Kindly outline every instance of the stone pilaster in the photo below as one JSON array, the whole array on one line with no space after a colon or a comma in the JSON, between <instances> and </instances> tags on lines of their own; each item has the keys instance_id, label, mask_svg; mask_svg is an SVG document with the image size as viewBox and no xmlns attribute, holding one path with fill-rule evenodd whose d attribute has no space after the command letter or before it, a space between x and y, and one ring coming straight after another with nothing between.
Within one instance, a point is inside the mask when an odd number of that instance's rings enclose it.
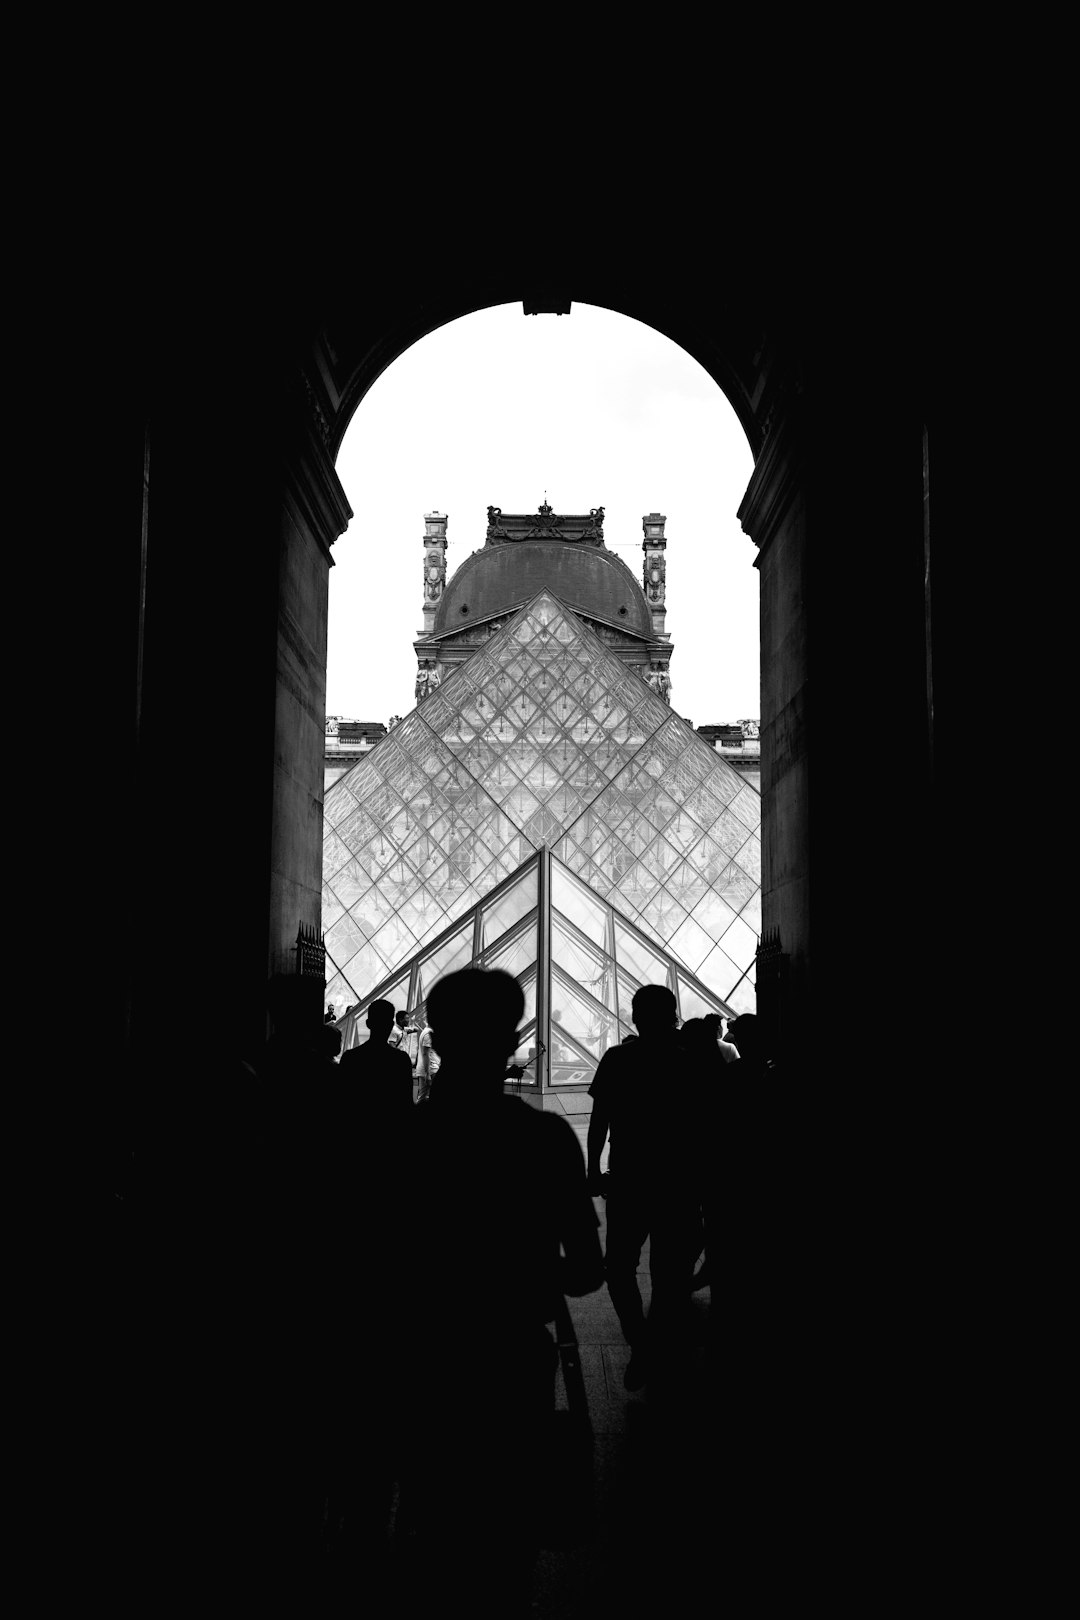
<instances>
[{"instance_id":1,"label":"stone pilaster","mask_svg":"<svg viewBox=\"0 0 1080 1620\"><path fill-rule=\"evenodd\" d=\"M275 660L274 745L271 815L269 973L290 976L296 972L295 948L298 926L318 934L321 925L323 760L326 731L325 698L327 646L328 582L332 546L353 516L329 453L328 436L315 400L309 400L309 409L281 445L282 498L276 591L277 616Z\"/></svg>"},{"instance_id":2,"label":"stone pilaster","mask_svg":"<svg viewBox=\"0 0 1080 1620\"><path fill-rule=\"evenodd\" d=\"M663 637L665 630L666 602L666 543L665 532L666 516L653 512L642 517L644 540L643 586L652 618L652 629L654 637Z\"/></svg>"},{"instance_id":3,"label":"stone pilaster","mask_svg":"<svg viewBox=\"0 0 1080 1620\"><path fill-rule=\"evenodd\" d=\"M435 613L446 583L447 514L435 511L425 514L424 554L423 635L428 636L433 633Z\"/></svg>"},{"instance_id":4,"label":"stone pilaster","mask_svg":"<svg viewBox=\"0 0 1080 1620\"><path fill-rule=\"evenodd\" d=\"M762 940L769 943L762 966L765 977L758 1007L773 1046L799 1042L813 1028L810 965L811 838L808 742L810 696L807 609L809 578L805 433L799 415L789 407L776 412L738 512L740 523L759 551L755 563L760 574L762 867ZM819 892L828 893L830 879L822 875Z\"/></svg>"}]
</instances>

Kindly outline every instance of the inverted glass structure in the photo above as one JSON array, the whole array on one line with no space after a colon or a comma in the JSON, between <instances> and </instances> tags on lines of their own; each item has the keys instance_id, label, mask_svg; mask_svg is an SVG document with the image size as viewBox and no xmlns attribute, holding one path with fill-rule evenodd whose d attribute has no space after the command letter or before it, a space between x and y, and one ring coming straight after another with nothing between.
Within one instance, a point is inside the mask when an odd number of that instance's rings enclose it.
<instances>
[{"instance_id":1,"label":"inverted glass structure","mask_svg":"<svg viewBox=\"0 0 1080 1620\"><path fill-rule=\"evenodd\" d=\"M422 1005L433 978L471 962L508 967L535 996L530 1021L546 1084L584 1084L579 1072L629 1029L623 1006L636 984L670 981L688 1018L704 1010L753 1011L755 954L760 930L760 798L757 792L554 595L543 590L328 791L325 802L323 918L330 978L326 997L340 1012L379 993L412 1009Z\"/></svg>"}]
</instances>

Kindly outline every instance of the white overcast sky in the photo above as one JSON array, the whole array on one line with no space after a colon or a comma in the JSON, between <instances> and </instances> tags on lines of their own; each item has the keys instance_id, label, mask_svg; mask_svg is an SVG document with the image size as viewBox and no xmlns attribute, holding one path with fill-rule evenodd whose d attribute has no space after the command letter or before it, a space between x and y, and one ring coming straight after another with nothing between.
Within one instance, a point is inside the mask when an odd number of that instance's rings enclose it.
<instances>
[{"instance_id":1,"label":"white overcast sky","mask_svg":"<svg viewBox=\"0 0 1080 1620\"><path fill-rule=\"evenodd\" d=\"M518 302L483 311L440 328L406 351L372 386L350 423L336 466L355 516L333 550L335 565L330 572L327 713L380 722L413 709L416 660L411 644L422 625L424 512L448 513L448 576L484 541L489 503L509 512L535 512L545 496L558 514L605 506L605 543L642 579L642 516L652 510L667 514L667 627L675 647L670 667L673 708L696 725L760 717L757 551L735 517L754 465L741 424L717 385L689 354L650 327L598 307L574 304L570 315L525 317Z\"/></svg>"}]
</instances>

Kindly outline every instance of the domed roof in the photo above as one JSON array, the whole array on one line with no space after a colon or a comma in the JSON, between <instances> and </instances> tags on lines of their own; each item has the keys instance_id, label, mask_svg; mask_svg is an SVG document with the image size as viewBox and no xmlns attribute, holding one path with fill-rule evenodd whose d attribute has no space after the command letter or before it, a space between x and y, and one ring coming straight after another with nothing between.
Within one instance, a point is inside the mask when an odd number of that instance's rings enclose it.
<instances>
[{"instance_id":1,"label":"domed roof","mask_svg":"<svg viewBox=\"0 0 1080 1620\"><path fill-rule=\"evenodd\" d=\"M532 539L486 547L469 556L447 583L436 610L431 634L436 637L464 629L471 623L508 612L547 589L574 610L652 640L652 619L642 588L624 562L604 547L569 543L556 539Z\"/></svg>"}]
</instances>

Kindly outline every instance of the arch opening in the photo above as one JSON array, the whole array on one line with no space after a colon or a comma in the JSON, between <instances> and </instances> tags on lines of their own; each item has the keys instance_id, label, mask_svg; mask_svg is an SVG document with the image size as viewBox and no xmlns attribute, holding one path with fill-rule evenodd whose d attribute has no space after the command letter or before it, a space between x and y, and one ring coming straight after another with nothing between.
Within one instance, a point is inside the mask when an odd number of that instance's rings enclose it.
<instances>
[{"instance_id":1,"label":"arch opening","mask_svg":"<svg viewBox=\"0 0 1080 1620\"><path fill-rule=\"evenodd\" d=\"M402 356L365 396L338 455L338 471L356 516L336 549L331 584L327 711L370 726L382 701L390 735L367 759L329 781L323 900L330 976L340 1012L401 976L406 964L534 850L559 849L637 926L651 928L685 974L702 969L705 993L742 1011L753 1005L753 950L760 927L760 801L698 736L678 691L683 660L699 721L758 719L757 577L735 514L753 464L746 435L713 379L677 346L642 324L599 310L579 311L578 323L532 323L511 306L447 325ZM471 728L463 728L460 679L425 706L424 664L439 662L443 675L487 663L491 726L521 717L497 707L507 667L490 663L506 624L546 582L582 617L587 637L607 636L632 667L607 669L608 689L628 677L639 732L586 794L573 733L562 734L566 770L557 784L549 755L525 774L522 750L544 753L540 735L525 736L513 758L470 708ZM594 867L577 823L590 813L620 819L625 803L599 805L601 790L662 734L672 685L677 725L668 749L696 796L693 815L668 803L659 828L643 820ZM483 790L482 815L498 803L502 832L481 846L474 828L451 828L456 808L443 803L428 765L435 745L447 745ZM438 887L439 846L426 854L433 870L422 873L409 858L434 830L469 847L467 883L457 895L452 862ZM509 534L498 514L535 502L542 515L552 497L583 516L547 533L521 524ZM438 608L427 608L424 547L434 533L448 540ZM650 662L634 666L631 630L660 625ZM668 596L651 586L666 521L671 542ZM603 561L607 574L588 603L569 577ZM382 869L370 853L379 818L392 834ZM435 486L424 534L415 488ZM455 610L478 621L475 646L458 626ZM412 817L408 783L434 803ZM541 1001L549 1007L560 970L556 963ZM465 535L449 544L455 506ZM738 966L719 948L727 927ZM738 670L736 682L725 698L725 667ZM631 795L652 780L641 765ZM421 610L430 639L415 639ZM490 633L497 638L481 659L478 648ZM727 702L731 716L701 710ZM728 849L714 841L722 818ZM545 710L533 725L557 724ZM340 695L363 687L360 703ZM581 669L571 658L560 679Z\"/></svg>"}]
</instances>

